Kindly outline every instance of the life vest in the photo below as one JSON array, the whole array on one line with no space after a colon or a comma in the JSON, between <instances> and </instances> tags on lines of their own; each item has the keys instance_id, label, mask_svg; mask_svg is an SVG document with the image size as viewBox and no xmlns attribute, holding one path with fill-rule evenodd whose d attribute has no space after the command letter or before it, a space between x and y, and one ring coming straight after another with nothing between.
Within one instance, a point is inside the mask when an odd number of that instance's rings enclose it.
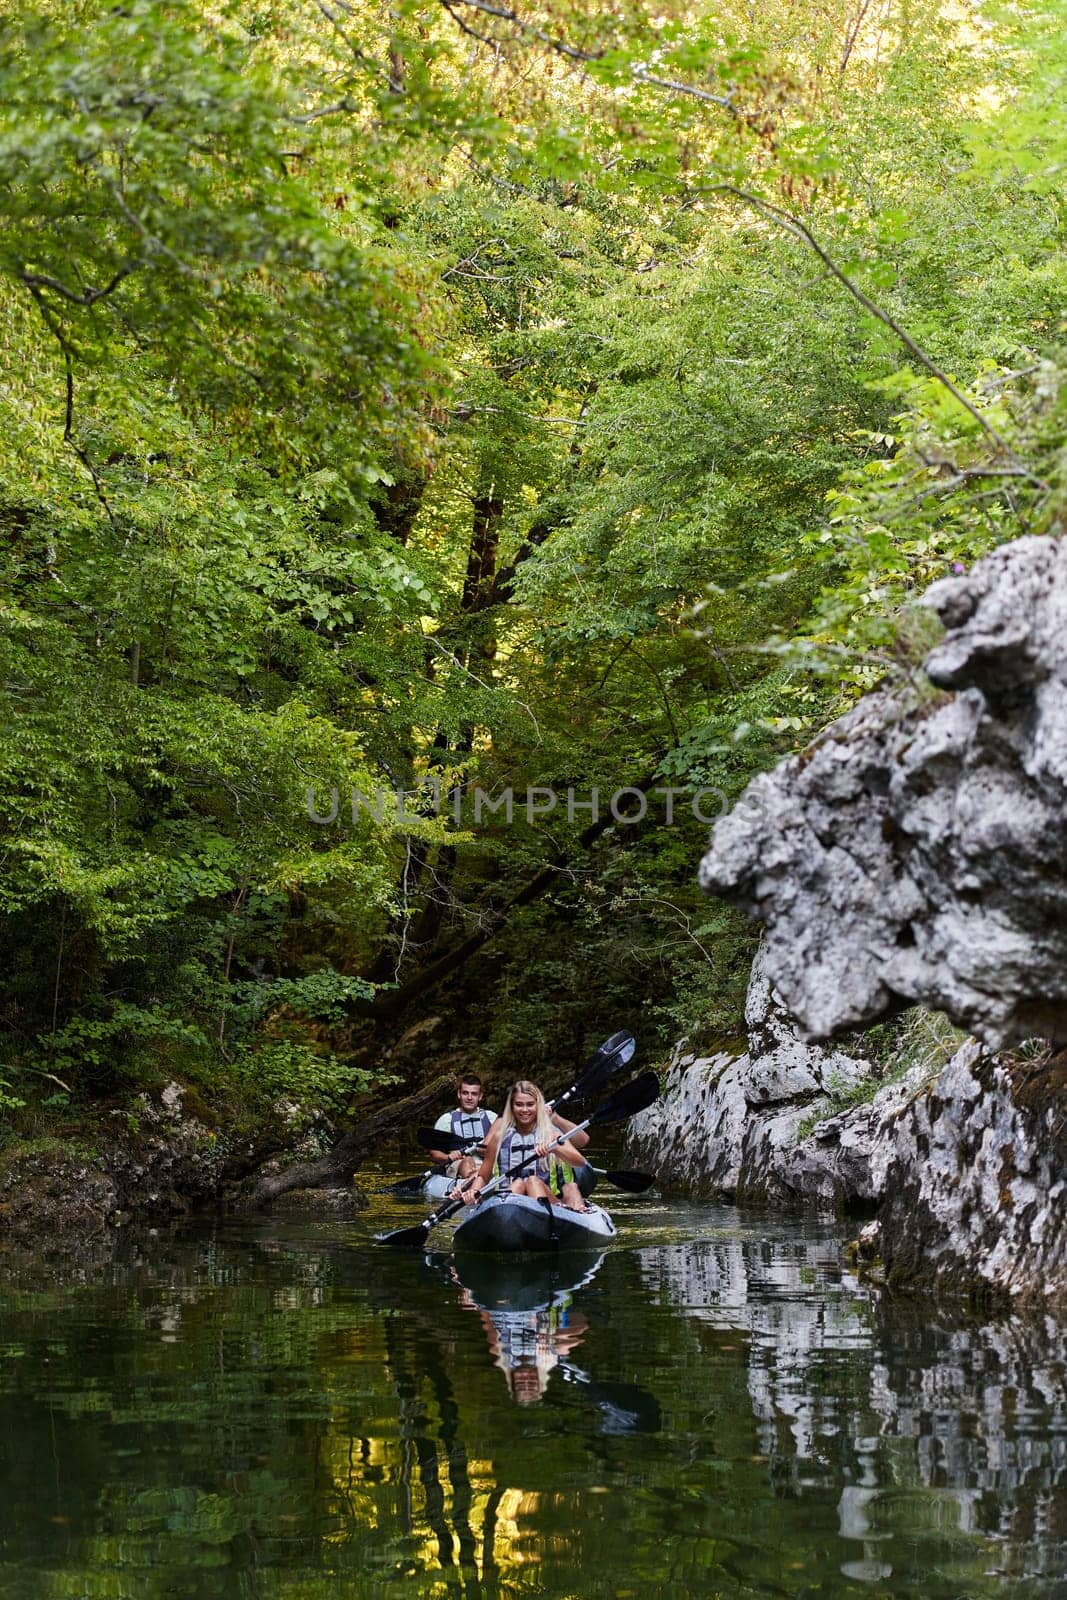
<instances>
[{"instance_id":1,"label":"life vest","mask_svg":"<svg viewBox=\"0 0 1067 1600\"><path fill-rule=\"evenodd\" d=\"M526 1160L532 1156L539 1140L536 1132L524 1135L513 1127L503 1138L498 1149L493 1171L494 1176L509 1175ZM519 1176L523 1177L536 1176L546 1183L555 1195L560 1195L563 1184L572 1180L574 1175L572 1168L554 1156L538 1158L536 1163L526 1168Z\"/></svg>"},{"instance_id":2,"label":"life vest","mask_svg":"<svg viewBox=\"0 0 1067 1600\"><path fill-rule=\"evenodd\" d=\"M467 1144L484 1140L492 1124L492 1117L485 1111L466 1112L459 1108L451 1111L451 1137L459 1147Z\"/></svg>"},{"instance_id":3,"label":"life vest","mask_svg":"<svg viewBox=\"0 0 1067 1600\"><path fill-rule=\"evenodd\" d=\"M521 1364L534 1364L546 1372L556 1364L558 1357L555 1347L555 1335L568 1325L567 1307L572 1303L569 1294L561 1307L554 1303L534 1311L519 1312L509 1311L495 1311L490 1313L497 1335L499 1346L498 1364L507 1369L512 1369Z\"/></svg>"}]
</instances>

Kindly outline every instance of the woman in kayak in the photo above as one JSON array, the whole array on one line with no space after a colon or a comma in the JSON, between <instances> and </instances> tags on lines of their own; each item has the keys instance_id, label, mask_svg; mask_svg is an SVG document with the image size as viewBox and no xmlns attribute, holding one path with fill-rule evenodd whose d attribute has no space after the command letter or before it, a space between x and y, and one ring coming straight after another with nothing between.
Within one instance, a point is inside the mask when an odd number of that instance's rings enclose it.
<instances>
[{"instance_id":1,"label":"woman in kayak","mask_svg":"<svg viewBox=\"0 0 1067 1600\"><path fill-rule=\"evenodd\" d=\"M511 1192L533 1198L558 1201L568 1208L580 1212L590 1211L574 1178L574 1169L585 1165L585 1158L569 1139L548 1153L559 1133L541 1090L529 1080L519 1080L509 1089L502 1114L490 1129L485 1141L485 1155L478 1171L466 1184L453 1191L455 1196L471 1202L490 1178L514 1171L528 1157L536 1155L537 1161L511 1181Z\"/></svg>"}]
</instances>

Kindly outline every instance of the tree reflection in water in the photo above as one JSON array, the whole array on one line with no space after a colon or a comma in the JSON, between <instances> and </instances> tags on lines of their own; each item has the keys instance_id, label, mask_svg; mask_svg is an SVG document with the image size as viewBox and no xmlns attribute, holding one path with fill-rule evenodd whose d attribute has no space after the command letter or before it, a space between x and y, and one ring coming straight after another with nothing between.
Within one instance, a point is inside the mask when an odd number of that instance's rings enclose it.
<instances>
[{"instance_id":1,"label":"tree reflection in water","mask_svg":"<svg viewBox=\"0 0 1067 1600\"><path fill-rule=\"evenodd\" d=\"M624 1591L652 1600L697 1596L878 1600L1062 1600L1067 1554L1067 1419L1062 1331L1045 1324L975 1319L880 1297L842 1269L840 1229L719 1208L632 1206L625 1236L587 1276L500 1285L442 1257L399 1256L336 1224L237 1224L150 1241L75 1275L0 1261L0 1592L5 1600L454 1600L615 1600ZM367 1236L391 1218L367 1216Z\"/></svg>"}]
</instances>

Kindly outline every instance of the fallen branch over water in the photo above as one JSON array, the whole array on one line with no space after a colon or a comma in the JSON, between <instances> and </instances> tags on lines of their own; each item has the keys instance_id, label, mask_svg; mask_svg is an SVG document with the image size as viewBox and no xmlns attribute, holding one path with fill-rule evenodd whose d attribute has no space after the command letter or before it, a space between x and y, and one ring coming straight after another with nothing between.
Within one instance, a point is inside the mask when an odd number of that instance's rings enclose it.
<instances>
[{"instance_id":1,"label":"fallen branch over water","mask_svg":"<svg viewBox=\"0 0 1067 1600\"><path fill-rule=\"evenodd\" d=\"M414 1125L429 1106L454 1090L454 1080L451 1074L442 1074L431 1083L405 1099L393 1102L372 1115L337 1141L330 1151L317 1160L294 1164L280 1173L261 1179L252 1193L252 1205L257 1208L264 1207L282 1194L294 1189L347 1186L367 1155L379 1145Z\"/></svg>"}]
</instances>

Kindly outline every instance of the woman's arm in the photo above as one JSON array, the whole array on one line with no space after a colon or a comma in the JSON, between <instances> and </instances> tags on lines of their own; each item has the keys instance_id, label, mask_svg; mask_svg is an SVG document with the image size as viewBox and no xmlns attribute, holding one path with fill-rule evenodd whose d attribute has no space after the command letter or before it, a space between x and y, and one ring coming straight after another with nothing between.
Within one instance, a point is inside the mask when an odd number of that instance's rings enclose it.
<instances>
[{"instance_id":1,"label":"woman's arm","mask_svg":"<svg viewBox=\"0 0 1067 1600\"><path fill-rule=\"evenodd\" d=\"M486 1137L484 1157L478 1170L472 1177L453 1189L452 1194L455 1198L461 1194L465 1200L472 1200L491 1178L497 1150L500 1140L499 1134L495 1134L495 1125Z\"/></svg>"},{"instance_id":2,"label":"woman's arm","mask_svg":"<svg viewBox=\"0 0 1067 1600\"><path fill-rule=\"evenodd\" d=\"M586 1165L586 1160L576 1146L568 1140L560 1144L539 1144L536 1148L538 1155L545 1156L551 1151L552 1156L572 1167L582 1167Z\"/></svg>"}]
</instances>

